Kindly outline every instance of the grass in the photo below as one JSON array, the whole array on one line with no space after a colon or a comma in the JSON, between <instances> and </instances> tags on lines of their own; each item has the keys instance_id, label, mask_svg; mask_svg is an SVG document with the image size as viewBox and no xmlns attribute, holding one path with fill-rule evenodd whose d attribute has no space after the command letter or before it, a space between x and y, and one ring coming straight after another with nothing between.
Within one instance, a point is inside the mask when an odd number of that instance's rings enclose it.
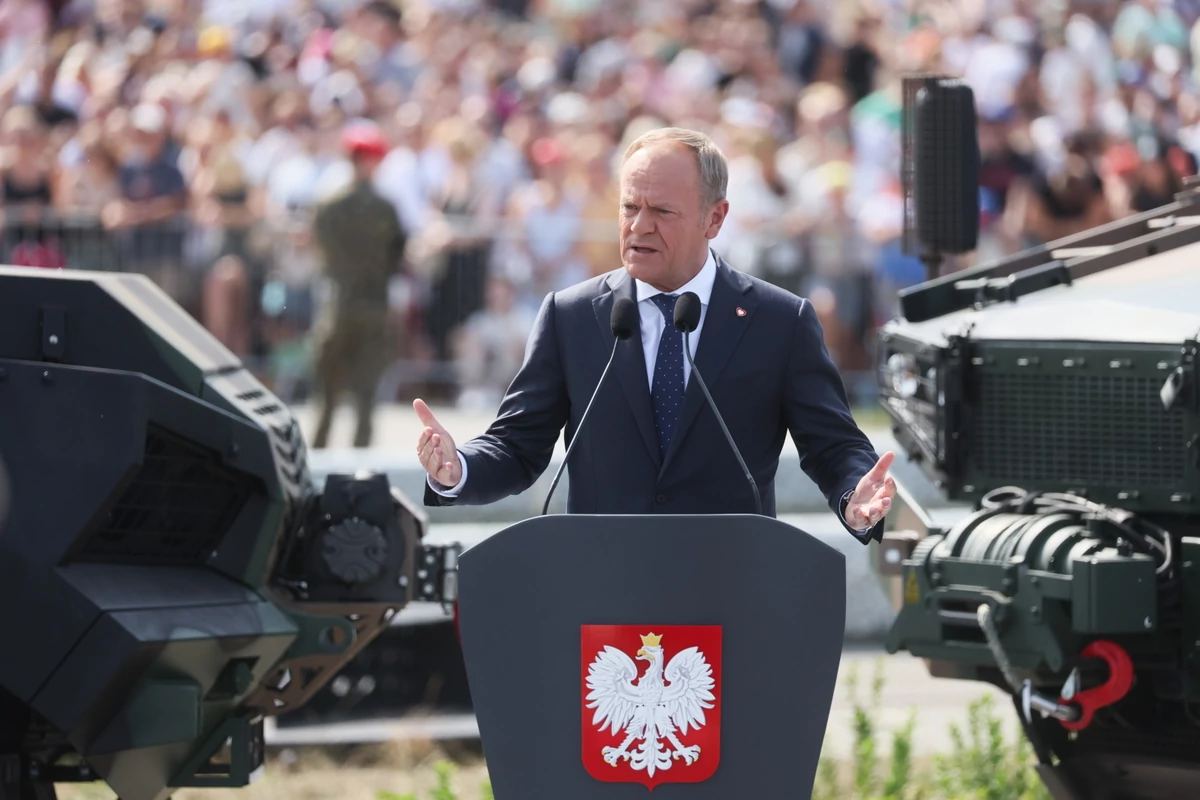
<instances>
[{"instance_id":1,"label":"grass","mask_svg":"<svg viewBox=\"0 0 1200 800\"><path fill-rule=\"evenodd\" d=\"M950 725L950 750L922 760L914 758L913 739L917 710L912 710L905 725L885 738L878 722L883 676L882 659L865 693L854 663L846 677L850 694L853 744L848 758L837 759L822 753L810 800L1052 800L1035 773L1033 754L1024 738L1005 739L1004 720L989 694L970 703L966 726ZM274 753L261 779L242 789L189 789L176 792L172 800L493 800L483 760L475 750L452 752L421 742L401 742L342 750L316 749ZM58 787L61 800L114 800L115 795L101 783Z\"/></svg>"}]
</instances>

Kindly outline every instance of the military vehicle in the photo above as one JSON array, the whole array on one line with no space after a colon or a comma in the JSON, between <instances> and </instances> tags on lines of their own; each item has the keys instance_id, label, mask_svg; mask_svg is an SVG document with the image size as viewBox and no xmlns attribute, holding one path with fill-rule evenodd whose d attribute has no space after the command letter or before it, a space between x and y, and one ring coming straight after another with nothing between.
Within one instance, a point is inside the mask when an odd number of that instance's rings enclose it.
<instances>
[{"instance_id":1,"label":"military vehicle","mask_svg":"<svg viewBox=\"0 0 1200 800\"><path fill-rule=\"evenodd\" d=\"M292 413L229 352L148 279L141 275L0 267L0 545L0 800L46 800L58 783L104 780L123 800L164 800L175 788L245 786L264 764L264 720L300 708L410 603L426 603L450 613L456 594L458 545L429 545L425 513L378 474L329 475L319 488L310 477L304 440Z\"/></svg>"},{"instance_id":2,"label":"military vehicle","mask_svg":"<svg viewBox=\"0 0 1200 800\"><path fill-rule=\"evenodd\" d=\"M958 509L932 511L919 507L902 485L877 560L898 609L886 649L921 657L935 676L988 682L1009 693L1044 782L1056 800L1164 800L1200 796L1200 187L1194 182L1166 206L963 271L934 278L901 293L900 314L878 332L878 389L900 448Z\"/></svg>"}]
</instances>

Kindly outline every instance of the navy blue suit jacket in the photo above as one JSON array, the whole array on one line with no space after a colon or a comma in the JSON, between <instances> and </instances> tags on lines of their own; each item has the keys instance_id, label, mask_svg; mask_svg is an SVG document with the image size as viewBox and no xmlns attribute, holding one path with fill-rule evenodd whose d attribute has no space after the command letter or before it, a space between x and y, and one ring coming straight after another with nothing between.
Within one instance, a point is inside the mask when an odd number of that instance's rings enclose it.
<instances>
[{"instance_id":1,"label":"navy blue suit jacket","mask_svg":"<svg viewBox=\"0 0 1200 800\"><path fill-rule=\"evenodd\" d=\"M842 519L842 499L877 462L878 455L851 415L843 383L827 351L814 307L805 299L735 270L718 256L716 278L694 361L759 487L764 515L776 516L775 476L786 434L790 432L800 454L802 468L827 498L831 509ZM752 491L694 377L688 380L681 416L666 456L660 459L640 333L619 344L615 361L568 465L568 514L706 514L755 513ZM615 343L610 326L611 307L619 296L636 301L635 284L623 268L547 296L541 308L521 368L502 401L497 417L485 433L459 446L467 464L467 479L459 495L451 500L426 487L425 505L486 504L527 490L547 468L564 427L570 444ZM850 531L863 542L882 535L882 521L866 534Z\"/></svg>"}]
</instances>

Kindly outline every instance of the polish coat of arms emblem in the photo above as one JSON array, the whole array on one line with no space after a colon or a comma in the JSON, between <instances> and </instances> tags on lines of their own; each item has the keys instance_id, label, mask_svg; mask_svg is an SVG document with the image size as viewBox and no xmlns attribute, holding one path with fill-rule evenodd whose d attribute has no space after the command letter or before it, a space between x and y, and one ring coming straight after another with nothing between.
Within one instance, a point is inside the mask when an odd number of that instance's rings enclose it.
<instances>
[{"instance_id":1,"label":"polish coat of arms emblem","mask_svg":"<svg viewBox=\"0 0 1200 800\"><path fill-rule=\"evenodd\" d=\"M661 783L695 783L711 778L719 763L721 626L644 626L584 625L582 631L582 684L583 762L590 776L605 782L639 782L651 789Z\"/></svg>"}]
</instances>

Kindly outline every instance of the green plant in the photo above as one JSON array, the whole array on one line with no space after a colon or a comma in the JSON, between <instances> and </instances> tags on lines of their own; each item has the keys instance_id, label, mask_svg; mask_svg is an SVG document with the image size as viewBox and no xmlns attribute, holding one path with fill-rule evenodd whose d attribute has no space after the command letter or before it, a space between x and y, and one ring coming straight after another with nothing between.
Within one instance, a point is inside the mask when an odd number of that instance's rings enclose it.
<instances>
[{"instance_id":1,"label":"green plant","mask_svg":"<svg viewBox=\"0 0 1200 800\"><path fill-rule=\"evenodd\" d=\"M904 726L894 734L891 758L891 768L883 789L883 799L888 800L914 800L919 794L920 787L915 775L912 757L912 744L916 722L916 711L912 709Z\"/></svg>"},{"instance_id":2,"label":"green plant","mask_svg":"<svg viewBox=\"0 0 1200 800\"><path fill-rule=\"evenodd\" d=\"M915 800L922 797L919 778L916 774L912 757L912 743L916 721L916 711L911 712L906 724L893 734L891 750L885 774L881 774L882 762L879 745L880 727L877 720L884 681L884 663L879 659L867 699L860 698L858 666L852 663L847 670L846 685L851 698L851 720L853 740L850 762L850 786L844 789L841 783L841 771L835 758L823 752L819 760L812 793L813 800L837 800L848 797L858 800Z\"/></svg>"},{"instance_id":3,"label":"green plant","mask_svg":"<svg viewBox=\"0 0 1200 800\"><path fill-rule=\"evenodd\" d=\"M842 795L839 785L838 765L836 760L824 754L828 747L823 747L823 752L819 758L812 795L812 800L838 800Z\"/></svg>"},{"instance_id":4,"label":"green plant","mask_svg":"<svg viewBox=\"0 0 1200 800\"><path fill-rule=\"evenodd\" d=\"M433 765L436 777L436 784L429 796L429 800L458 800L458 796L451 784L452 779L457 770L455 763L445 760L440 760ZM409 793L402 795L387 791L377 791L375 800L418 800L417 794ZM494 800L490 782L486 781L481 785L480 792L481 800Z\"/></svg>"},{"instance_id":5,"label":"green plant","mask_svg":"<svg viewBox=\"0 0 1200 800\"><path fill-rule=\"evenodd\" d=\"M950 726L951 752L933 756L931 769L919 769L912 754L918 712L912 709L905 724L893 733L890 756L885 765L880 753L879 701L883 686L883 664L880 660L867 699L860 698L857 665L850 665L845 682L851 697L852 748L846 770L825 750L820 757L811 796L815 800L1052 800L1035 772L1033 751L1025 738L1019 735L1013 743L1006 742L1001 718L990 694L969 704L966 729L954 724Z\"/></svg>"},{"instance_id":6,"label":"green plant","mask_svg":"<svg viewBox=\"0 0 1200 800\"><path fill-rule=\"evenodd\" d=\"M868 702L864 704L858 695L858 678L857 665L852 665L847 678L847 687L853 699L852 703L853 731L854 741L852 757L853 769L853 789L856 796L865 798L874 797L877 784L878 756L876 742L878 725L875 719L878 710L884 682L881 660L876 665L876 674L872 684Z\"/></svg>"},{"instance_id":7,"label":"green plant","mask_svg":"<svg viewBox=\"0 0 1200 800\"><path fill-rule=\"evenodd\" d=\"M1018 736L1015 744L1010 745L1005 742L1001 719L993 709L993 697L986 695L970 703L968 711L968 727L965 735L956 723L950 729L952 746L951 753L934 757L935 784L940 796L976 800L1050 800L1050 795L1037 776L1031 747L1024 737Z\"/></svg>"}]
</instances>

